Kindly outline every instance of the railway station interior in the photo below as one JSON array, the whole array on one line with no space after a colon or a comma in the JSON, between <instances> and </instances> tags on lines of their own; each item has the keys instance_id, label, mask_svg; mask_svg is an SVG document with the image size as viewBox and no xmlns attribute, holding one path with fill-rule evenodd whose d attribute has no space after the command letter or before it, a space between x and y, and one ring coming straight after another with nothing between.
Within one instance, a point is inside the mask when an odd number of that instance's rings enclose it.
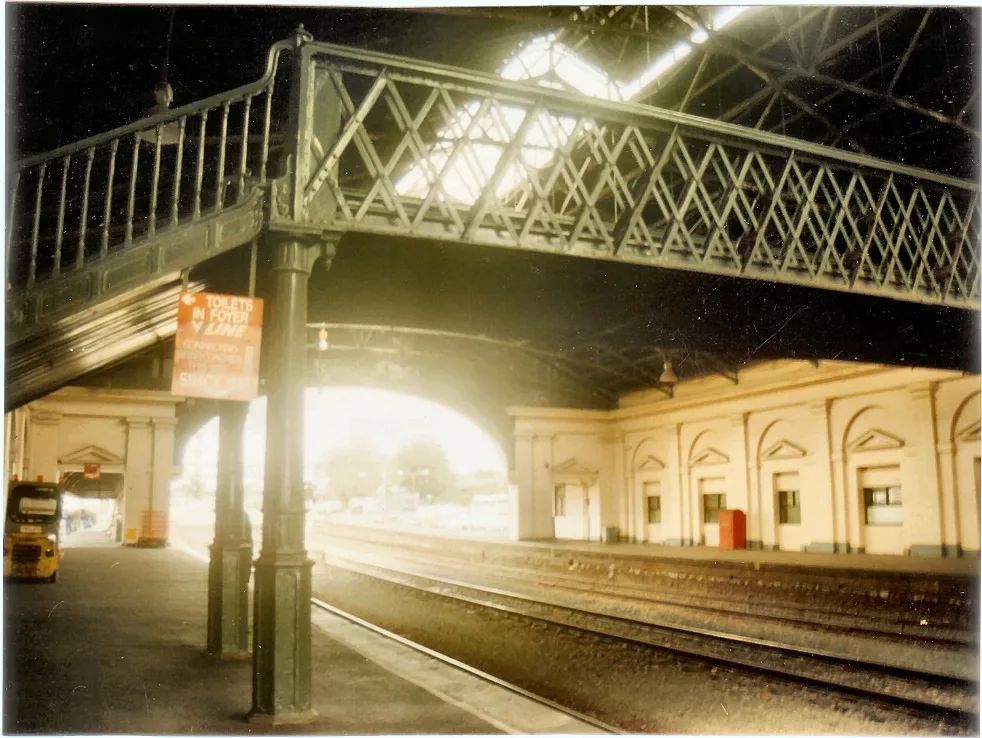
<instances>
[{"instance_id":1,"label":"railway station interior","mask_svg":"<svg viewBox=\"0 0 982 738\"><path fill-rule=\"evenodd\" d=\"M10 4L5 277L4 734L709 734L978 735L982 532L982 354L980 350L979 13L976 8L858 6L566 6L478 8L197 7ZM29 493L51 488L61 493L47 530Z\"/></svg>"}]
</instances>

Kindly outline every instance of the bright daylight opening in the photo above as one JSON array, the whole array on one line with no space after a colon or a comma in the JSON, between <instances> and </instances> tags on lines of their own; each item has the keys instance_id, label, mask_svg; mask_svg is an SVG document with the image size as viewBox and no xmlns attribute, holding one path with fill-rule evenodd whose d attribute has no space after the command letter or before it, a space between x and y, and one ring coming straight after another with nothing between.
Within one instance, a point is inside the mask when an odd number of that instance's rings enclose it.
<instances>
[{"instance_id":1,"label":"bright daylight opening","mask_svg":"<svg viewBox=\"0 0 982 738\"><path fill-rule=\"evenodd\" d=\"M318 520L419 529L444 529L507 536L516 524L514 493L508 488L506 461L501 448L484 430L459 413L428 400L382 389L332 388L308 388L305 407L305 482L308 516L307 548L317 549ZM218 448L218 418L206 424L186 443L181 476L173 485L171 519L174 527L213 526ZM246 511L257 529L261 524L265 443L266 399L261 398L251 403L244 432L244 491Z\"/></svg>"},{"instance_id":2,"label":"bright daylight opening","mask_svg":"<svg viewBox=\"0 0 982 738\"><path fill-rule=\"evenodd\" d=\"M442 184L439 197L473 205L492 176L507 143L516 135L526 116L525 109L511 106L482 111L477 101L464 107L439 134L427 157L401 177L395 185L400 194L424 199L433 187ZM596 99L623 102L632 100L709 39L710 32L722 30L752 8L745 6L726 6L716 11L708 27L697 26L688 37L655 58L632 80L620 82L557 40L554 34L538 36L523 44L499 72L502 77L511 80L534 80L541 86L572 89ZM515 163L508 167L496 188L496 196L503 198L535 170L547 166L574 135L590 126L582 122L579 130L572 118L540 113L526 126L525 143ZM459 139L471 142L458 152L455 161L446 169Z\"/></svg>"}]
</instances>

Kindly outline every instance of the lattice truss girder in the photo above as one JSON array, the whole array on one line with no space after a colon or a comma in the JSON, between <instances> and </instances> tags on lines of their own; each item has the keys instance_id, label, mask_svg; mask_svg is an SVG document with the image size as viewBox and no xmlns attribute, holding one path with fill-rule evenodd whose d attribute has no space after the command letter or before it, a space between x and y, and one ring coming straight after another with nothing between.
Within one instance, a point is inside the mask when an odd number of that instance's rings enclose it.
<instances>
[{"instance_id":1,"label":"lattice truss girder","mask_svg":"<svg viewBox=\"0 0 982 738\"><path fill-rule=\"evenodd\" d=\"M357 376L361 380L376 379L412 382L422 376L443 378L457 386L462 382L478 393L492 393L506 404L571 404L588 407L610 407L617 397L591 374L558 353L535 348L525 342L435 329L354 324L321 323L311 325L308 334L308 348L317 371L324 372L329 366L331 375Z\"/></svg>"},{"instance_id":2,"label":"lattice truss girder","mask_svg":"<svg viewBox=\"0 0 982 738\"><path fill-rule=\"evenodd\" d=\"M334 85L346 118L337 143L320 157L304 196L308 202L325 187L339 204L334 227L540 250L876 294L902 299L977 307L979 302L978 195L975 184L781 137L628 104L597 104L582 97L510 83L477 82L450 74L325 57L319 61L323 84Z\"/></svg>"},{"instance_id":3,"label":"lattice truss girder","mask_svg":"<svg viewBox=\"0 0 982 738\"><path fill-rule=\"evenodd\" d=\"M573 403L580 406L613 407L623 393L650 388L669 390L660 380L667 360L677 376L684 378L717 374L735 382L740 365L732 358L685 347L636 343L615 344L600 337L569 346L546 348L520 341L432 329L354 324L324 323L308 326L308 349L317 365L364 379L372 374L387 380L414 378L422 372L429 376L442 372L476 382L486 390L491 383L514 404L537 402L554 403ZM329 357L327 362L318 361L321 356Z\"/></svg>"}]
</instances>

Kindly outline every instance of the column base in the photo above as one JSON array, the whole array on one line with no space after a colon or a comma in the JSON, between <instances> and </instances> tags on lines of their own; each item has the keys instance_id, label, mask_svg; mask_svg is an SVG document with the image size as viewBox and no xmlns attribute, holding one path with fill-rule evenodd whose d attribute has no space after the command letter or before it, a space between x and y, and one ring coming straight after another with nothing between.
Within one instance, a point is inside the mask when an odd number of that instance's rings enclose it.
<instances>
[{"instance_id":1,"label":"column base","mask_svg":"<svg viewBox=\"0 0 982 738\"><path fill-rule=\"evenodd\" d=\"M206 653L217 658L224 658L227 654L231 659L240 658L240 654L249 654L249 593L248 586L252 564L252 543L239 541L211 544L208 577L208 589Z\"/></svg>"},{"instance_id":2,"label":"column base","mask_svg":"<svg viewBox=\"0 0 982 738\"><path fill-rule=\"evenodd\" d=\"M945 558L956 558L961 556L962 552L960 545L924 544L915 544L905 551L906 555L914 557Z\"/></svg>"},{"instance_id":3,"label":"column base","mask_svg":"<svg viewBox=\"0 0 982 738\"><path fill-rule=\"evenodd\" d=\"M255 609L253 663L253 705L250 713L268 721L294 724L315 719L311 695L312 672L311 657L311 583L313 562L303 553L264 553L255 561Z\"/></svg>"},{"instance_id":4,"label":"column base","mask_svg":"<svg viewBox=\"0 0 982 738\"><path fill-rule=\"evenodd\" d=\"M802 551L816 553L832 553L836 554L851 553L864 553L865 549L861 547L856 548L847 543L827 542L812 542L802 547Z\"/></svg>"},{"instance_id":5,"label":"column base","mask_svg":"<svg viewBox=\"0 0 982 738\"><path fill-rule=\"evenodd\" d=\"M252 724L262 726L303 725L309 724L316 721L319 715L315 709L311 708L306 710L298 712L282 712L274 714L270 714L253 710L246 715L246 720Z\"/></svg>"}]
</instances>

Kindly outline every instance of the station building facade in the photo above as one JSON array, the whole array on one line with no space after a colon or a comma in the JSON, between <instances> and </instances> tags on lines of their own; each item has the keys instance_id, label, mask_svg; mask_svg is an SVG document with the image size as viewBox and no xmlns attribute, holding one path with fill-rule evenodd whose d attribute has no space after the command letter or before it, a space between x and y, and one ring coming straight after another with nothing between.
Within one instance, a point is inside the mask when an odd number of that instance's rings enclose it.
<instances>
[{"instance_id":1,"label":"station building facade","mask_svg":"<svg viewBox=\"0 0 982 738\"><path fill-rule=\"evenodd\" d=\"M959 372L836 362L774 361L742 369L736 382L718 375L678 382L671 395L653 389L623 397L615 411L528 408L509 408L515 422L516 443L513 479L518 489L518 538L526 539L622 540L672 546L718 546L720 509L741 510L746 514L746 546L769 550L944 556L978 553L980 546L980 408L980 377Z\"/></svg>"},{"instance_id":2,"label":"station building facade","mask_svg":"<svg viewBox=\"0 0 982 738\"><path fill-rule=\"evenodd\" d=\"M515 435L512 480L517 488L516 534L519 539L617 540L676 546L718 546L720 510L745 512L747 547L771 550L945 556L979 553L982 468L980 376L958 372L836 362L774 361L741 369L736 382L719 375L678 382L670 396L655 389L624 396L613 411L510 407ZM59 479L97 465L104 484L117 483L121 542L131 545L161 545L167 539L177 405L182 399L163 392L67 387L5 416L5 477Z\"/></svg>"},{"instance_id":3,"label":"station building facade","mask_svg":"<svg viewBox=\"0 0 982 738\"><path fill-rule=\"evenodd\" d=\"M162 391L124 390L67 387L4 415L5 479L8 485L11 479L52 481L71 479L70 488L83 495L117 500L117 540L127 545L161 546L169 537L170 487L174 470L174 435L176 423L176 405L183 399ZM96 478L89 480L83 479L88 468Z\"/></svg>"}]
</instances>

